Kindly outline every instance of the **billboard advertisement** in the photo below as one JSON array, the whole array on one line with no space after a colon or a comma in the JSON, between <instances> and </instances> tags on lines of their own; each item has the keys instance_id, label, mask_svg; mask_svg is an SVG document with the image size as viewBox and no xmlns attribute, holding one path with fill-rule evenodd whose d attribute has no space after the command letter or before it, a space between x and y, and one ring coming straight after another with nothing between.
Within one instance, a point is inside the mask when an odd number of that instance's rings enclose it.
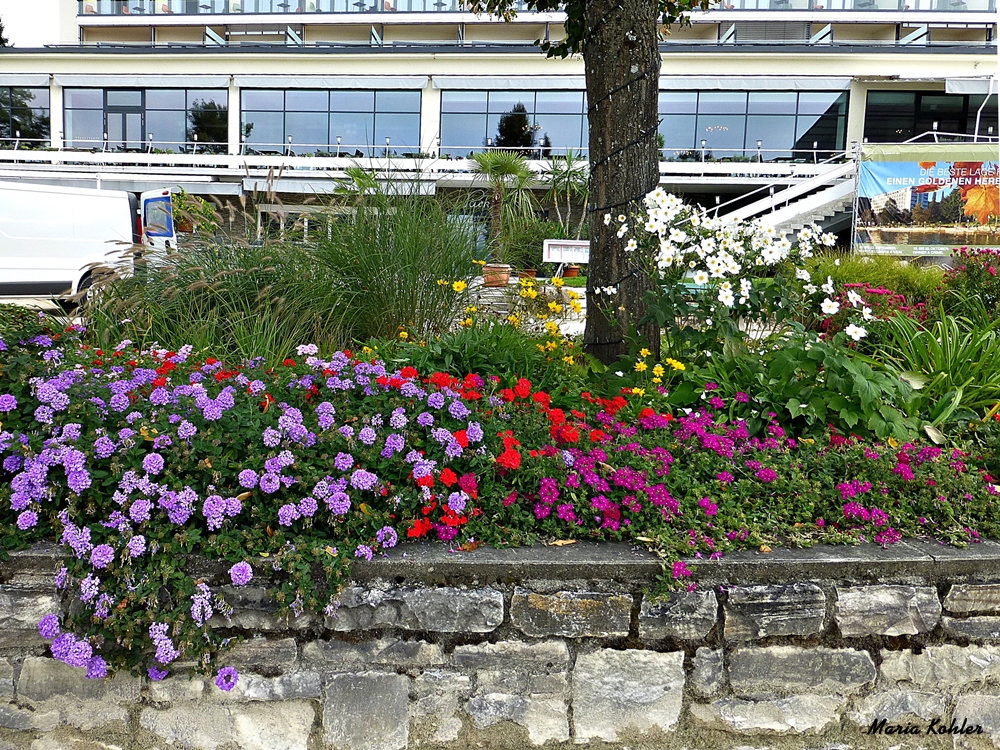
<instances>
[{"instance_id":1,"label":"billboard advertisement","mask_svg":"<svg viewBox=\"0 0 1000 750\"><path fill-rule=\"evenodd\" d=\"M1000 193L997 144L944 143L888 145L867 144L863 146L859 172L858 197L855 215L854 250L861 253L907 256L948 256L954 247L1000 247Z\"/></svg>"}]
</instances>

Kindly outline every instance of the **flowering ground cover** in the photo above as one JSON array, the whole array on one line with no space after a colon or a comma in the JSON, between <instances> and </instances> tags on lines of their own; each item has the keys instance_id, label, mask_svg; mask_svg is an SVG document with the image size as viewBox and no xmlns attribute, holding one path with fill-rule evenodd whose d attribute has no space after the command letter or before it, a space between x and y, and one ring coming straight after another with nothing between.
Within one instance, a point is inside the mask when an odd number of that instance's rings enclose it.
<instances>
[{"instance_id":1,"label":"flowering ground cover","mask_svg":"<svg viewBox=\"0 0 1000 750\"><path fill-rule=\"evenodd\" d=\"M125 340L111 350L94 349L83 341L78 327L54 331L44 320L16 335L4 331L0 377L0 541L6 550L46 538L62 543L70 553L57 585L77 605L43 618L39 628L56 657L100 678L110 669L129 668L162 680L182 656L212 671L214 654L228 642L226 592L254 581L267 581L283 611L336 613L338 592L354 559L369 559L407 539L431 539L449 543L457 554L483 543L498 545L571 538L635 540L657 550L665 560L664 583L688 583L691 558L720 555L735 547L823 541L896 543L903 535L921 534L960 544L1000 533L994 506L1000 490L982 450L830 434L824 440L795 438L767 413L762 434L753 436L745 420L729 417L730 402L710 383L696 409L674 410L665 393L559 394L560 407L524 377L420 372L412 366L388 367L371 353L340 351L323 358L311 344L280 364L222 362L188 350L142 349ZM184 571L192 556L225 560L229 573L224 583L194 578ZM219 687L230 690L239 676L230 667L215 673Z\"/></svg>"}]
</instances>

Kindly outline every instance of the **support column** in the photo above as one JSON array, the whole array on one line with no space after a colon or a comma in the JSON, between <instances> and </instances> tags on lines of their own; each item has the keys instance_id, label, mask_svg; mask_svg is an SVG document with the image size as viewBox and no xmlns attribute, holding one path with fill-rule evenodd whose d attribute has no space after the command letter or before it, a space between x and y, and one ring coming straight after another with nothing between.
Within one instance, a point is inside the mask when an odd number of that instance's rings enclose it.
<instances>
[{"instance_id":1,"label":"support column","mask_svg":"<svg viewBox=\"0 0 1000 750\"><path fill-rule=\"evenodd\" d=\"M867 85L854 80L851 84L849 94L846 145L849 149L851 142L863 143L863 137L866 107Z\"/></svg>"},{"instance_id":2,"label":"support column","mask_svg":"<svg viewBox=\"0 0 1000 750\"><path fill-rule=\"evenodd\" d=\"M49 89L50 99L49 103L50 115L50 135L51 147L55 149L60 150L64 147L64 143L68 134L64 133L65 124L64 119L64 110L63 89L61 85L56 84L53 80L50 84Z\"/></svg>"},{"instance_id":3,"label":"support column","mask_svg":"<svg viewBox=\"0 0 1000 750\"><path fill-rule=\"evenodd\" d=\"M433 77L430 77L427 84L422 91L420 123L420 149L423 153L437 155L438 150L437 143L440 132L441 92L434 84Z\"/></svg>"},{"instance_id":4,"label":"support column","mask_svg":"<svg viewBox=\"0 0 1000 750\"><path fill-rule=\"evenodd\" d=\"M241 110L240 91L235 82L234 78L231 75L228 90L228 153L231 155L238 155L240 151L242 131L241 124Z\"/></svg>"}]
</instances>

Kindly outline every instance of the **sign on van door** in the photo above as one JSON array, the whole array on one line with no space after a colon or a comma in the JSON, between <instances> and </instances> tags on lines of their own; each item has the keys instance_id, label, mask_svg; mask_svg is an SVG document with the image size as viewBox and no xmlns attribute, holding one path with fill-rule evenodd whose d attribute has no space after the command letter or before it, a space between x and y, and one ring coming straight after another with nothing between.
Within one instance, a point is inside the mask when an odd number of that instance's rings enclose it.
<instances>
[{"instance_id":1,"label":"sign on van door","mask_svg":"<svg viewBox=\"0 0 1000 750\"><path fill-rule=\"evenodd\" d=\"M176 241L175 228L172 211L171 195L169 190L160 190L141 193L141 211L143 244L158 250L170 250L176 248Z\"/></svg>"}]
</instances>

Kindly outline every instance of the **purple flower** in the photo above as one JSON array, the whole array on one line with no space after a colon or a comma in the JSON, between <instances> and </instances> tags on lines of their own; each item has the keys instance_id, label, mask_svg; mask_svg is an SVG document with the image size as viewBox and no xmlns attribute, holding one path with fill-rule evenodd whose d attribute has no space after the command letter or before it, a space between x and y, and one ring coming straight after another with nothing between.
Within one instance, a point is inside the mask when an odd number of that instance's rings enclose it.
<instances>
[{"instance_id":1,"label":"purple flower","mask_svg":"<svg viewBox=\"0 0 1000 750\"><path fill-rule=\"evenodd\" d=\"M389 526L385 526L378 531L376 535L376 539L381 546L385 548L390 548L395 547L398 542L398 536L396 530Z\"/></svg>"},{"instance_id":2,"label":"purple flower","mask_svg":"<svg viewBox=\"0 0 1000 750\"><path fill-rule=\"evenodd\" d=\"M218 673L215 682L216 686L221 690L227 692L231 691L237 684L239 677L238 671L233 667L223 667Z\"/></svg>"},{"instance_id":3,"label":"purple flower","mask_svg":"<svg viewBox=\"0 0 1000 750\"><path fill-rule=\"evenodd\" d=\"M372 547L365 545L358 545L355 551L355 557L359 558L363 558L368 561L372 560L373 554Z\"/></svg>"},{"instance_id":4,"label":"purple flower","mask_svg":"<svg viewBox=\"0 0 1000 750\"><path fill-rule=\"evenodd\" d=\"M764 483L770 483L776 481L778 477L777 472L771 468L762 468L755 472L755 476Z\"/></svg>"},{"instance_id":5,"label":"purple flower","mask_svg":"<svg viewBox=\"0 0 1000 750\"><path fill-rule=\"evenodd\" d=\"M469 422L466 431L467 437L470 443L477 443L483 440L484 432L481 426L478 422Z\"/></svg>"},{"instance_id":6,"label":"purple flower","mask_svg":"<svg viewBox=\"0 0 1000 750\"><path fill-rule=\"evenodd\" d=\"M264 430L262 437L264 445L271 448L276 447L281 441L281 433L277 430L271 427L269 427Z\"/></svg>"},{"instance_id":7,"label":"purple flower","mask_svg":"<svg viewBox=\"0 0 1000 750\"><path fill-rule=\"evenodd\" d=\"M346 493L337 491L324 500L328 508L333 515L343 515L347 513L352 505L349 497Z\"/></svg>"},{"instance_id":8,"label":"purple flower","mask_svg":"<svg viewBox=\"0 0 1000 750\"><path fill-rule=\"evenodd\" d=\"M373 490L378 484L378 477L374 474L363 469L358 469L351 474L350 483L353 488L360 490Z\"/></svg>"},{"instance_id":9,"label":"purple flower","mask_svg":"<svg viewBox=\"0 0 1000 750\"><path fill-rule=\"evenodd\" d=\"M738 391L734 396L734 400L741 403L749 403L749 396L746 392Z\"/></svg>"},{"instance_id":10,"label":"purple flower","mask_svg":"<svg viewBox=\"0 0 1000 750\"><path fill-rule=\"evenodd\" d=\"M52 424L53 420L53 411L49 406L41 405L35 409L34 414L35 420L42 424Z\"/></svg>"},{"instance_id":11,"label":"purple flower","mask_svg":"<svg viewBox=\"0 0 1000 750\"><path fill-rule=\"evenodd\" d=\"M157 453L151 453L146 455L142 463L143 468L148 474L153 475L159 474L163 470L165 463L163 457Z\"/></svg>"},{"instance_id":12,"label":"purple flower","mask_svg":"<svg viewBox=\"0 0 1000 750\"><path fill-rule=\"evenodd\" d=\"M239 473L238 480L241 487L248 489L252 489L256 487L258 483L258 476L257 472L251 469L244 469Z\"/></svg>"},{"instance_id":13,"label":"purple flower","mask_svg":"<svg viewBox=\"0 0 1000 750\"><path fill-rule=\"evenodd\" d=\"M354 459L352 455L348 453L340 452L334 459L334 465L336 469L343 472L351 469L354 465Z\"/></svg>"},{"instance_id":14,"label":"purple flower","mask_svg":"<svg viewBox=\"0 0 1000 750\"><path fill-rule=\"evenodd\" d=\"M405 411L401 406L392 412L389 422L391 428L398 430L402 429L407 426L408 420L405 415Z\"/></svg>"},{"instance_id":15,"label":"purple flower","mask_svg":"<svg viewBox=\"0 0 1000 750\"><path fill-rule=\"evenodd\" d=\"M108 669L106 662L101 656L93 656L87 664L86 679L103 679L107 677Z\"/></svg>"},{"instance_id":16,"label":"purple flower","mask_svg":"<svg viewBox=\"0 0 1000 750\"><path fill-rule=\"evenodd\" d=\"M89 574L80 584L80 598L82 602L87 602L94 598L98 593L100 583L100 579Z\"/></svg>"},{"instance_id":17,"label":"purple flower","mask_svg":"<svg viewBox=\"0 0 1000 750\"><path fill-rule=\"evenodd\" d=\"M434 422L434 416L429 412L424 411L417 416L416 420L419 425L425 427L430 427Z\"/></svg>"},{"instance_id":18,"label":"purple flower","mask_svg":"<svg viewBox=\"0 0 1000 750\"><path fill-rule=\"evenodd\" d=\"M146 551L146 538L142 535L135 535L129 539L126 546L132 559L140 556Z\"/></svg>"},{"instance_id":19,"label":"purple flower","mask_svg":"<svg viewBox=\"0 0 1000 750\"><path fill-rule=\"evenodd\" d=\"M40 635L47 640L51 640L57 637L60 633L59 617L55 614L48 614L41 618L38 625L38 630Z\"/></svg>"},{"instance_id":20,"label":"purple flower","mask_svg":"<svg viewBox=\"0 0 1000 750\"><path fill-rule=\"evenodd\" d=\"M447 505L456 513L462 513L465 509L468 497L465 492L453 492L448 496Z\"/></svg>"},{"instance_id":21,"label":"purple flower","mask_svg":"<svg viewBox=\"0 0 1000 750\"><path fill-rule=\"evenodd\" d=\"M83 668L87 666L93 655L93 651L90 643L86 640L81 639L74 643L64 661L71 666Z\"/></svg>"},{"instance_id":22,"label":"purple flower","mask_svg":"<svg viewBox=\"0 0 1000 750\"><path fill-rule=\"evenodd\" d=\"M365 426L358 434L358 440L364 444L370 446L376 441L377 437L376 431L370 427Z\"/></svg>"},{"instance_id":23,"label":"purple flower","mask_svg":"<svg viewBox=\"0 0 1000 750\"><path fill-rule=\"evenodd\" d=\"M181 439L188 439L194 436L197 432L197 427L187 420L183 420L178 427L177 435Z\"/></svg>"},{"instance_id":24,"label":"purple flower","mask_svg":"<svg viewBox=\"0 0 1000 750\"><path fill-rule=\"evenodd\" d=\"M471 412L461 400L456 399L450 403L448 409L449 413L453 418L461 420L469 416Z\"/></svg>"},{"instance_id":25,"label":"purple flower","mask_svg":"<svg viewBox=\"0 0 1000 750\"><path fill-rule=\"evenodd\" d=\"M313 517L318 509L318 502L314 497L306 496L301 499L298 505L298 510L302 517Z\"/></svg>"},{"instance_id":26,"label":"purple flower","mask_svg":"<svg viewBox=\"0 0 1000 750\"><path fill-rule=\"evenodd\" d=\"M253 571L251 565L246 562L238 562L230 568L229 572L233 585L238 586L244 586L252 580L253 576Z\"/></svg>"},{"instance_id":27,"label":"purple flower","mask_svg":"<svg viewBox=\"0 0 1000 750\"><path fill-rule=\"evenodd\" d=\"M120 412L130 407L131 401L128 395L121 393L117 393L111 397L109 404L110 408L116 412Z\"/></svg>"},{"instance_id":28,"label":"purple flower","mask_svg":"<svg viewBox=\"0 0 1000 750\"><path fill-rule=\"evenodd\" d=\"M438 392L430 394L427 399L428 406L435 409L439 409L445 406L446 400L444 395Z\"/></svg>"},{"instance_id":29,"label":"purple flower","mask_svg":"<svg viewBox=\"0 0 1000 750\"><path fill-rule=\"evenodd\" d=\"M347 439L351 439L354 435L354 428L349 425L344 425L337 430Z\"/></svg>"},{"instance_id":30,"label":"purple flower","mask_svg":"<svg viewBox=\"0 0 1000 750\"><path fill-rule=\"evenodd\" d=\"M168 670L162 670L157 668L151 665L147 670L147 674L149 678L153 681L160 681L164 679L168 676L169 672Z\"/></svg>"},{"instance_id":31,"label":"purple flower","mask_svg":"<svg viewBox=\"0 0 1000 750\"><path fill-rule=\"evenodd\" d=\"M292 504L286 504L279 508L278 515L279 524L283 526L291 526L294 521L301 517L301 515L297 507Z\"/></svg>"},{"instance_id":32,"label":"purple flower","mask_svg":"<svg viewBox=\"0 0 1000 750\"><path fill-rule=\"evenodd\" d=\"M36 526L38 522L38 515L36 512L29 510L25 510L18 515L17 522L18 529L23 531Z\"/></svg>"},{"instance_id":33,"label":"purple flower","mask_svg":"<svg viewBox=\"0 0 1000 750\"><path fill-rule=\"evenodd\" d=\"M115 556L114 549L109 545L105 544L101 544L94 547L91 553L90 559L91 563L95 568L102 569L107 568L113 561Z\"/></svg>"},{"instance_id":34,"label":"purple flower","mask_svg":"<svg viewBox=\"0 0 1000 750\"><path fill-rule=\"evenodd\" d=\"M17 408L17 400L12 394L0 394L0 411L5 412L11 412Z\"/></svg>"},{"instance_id":35,"label":"purple flower","mask_svg":"<svg viewBox=\"0 0 1000 750\"><path fill-rule=\"evenodd\" d=\"M50 648L53 658L63 661L67 658L76 642L76 636L67 632L56 635Z\"/></svg>"},{"instance_id":36,"label":"purple flower","mask_svg":"<svg viewBox=\"0 0 1000 750\"><path fill-rule=\"evenodd\" d=\"M266 494L272 494L280 489L281 484L279 476L273 473L265 473L260 480L260 490Z\"/></svg>"}]
</instances>

